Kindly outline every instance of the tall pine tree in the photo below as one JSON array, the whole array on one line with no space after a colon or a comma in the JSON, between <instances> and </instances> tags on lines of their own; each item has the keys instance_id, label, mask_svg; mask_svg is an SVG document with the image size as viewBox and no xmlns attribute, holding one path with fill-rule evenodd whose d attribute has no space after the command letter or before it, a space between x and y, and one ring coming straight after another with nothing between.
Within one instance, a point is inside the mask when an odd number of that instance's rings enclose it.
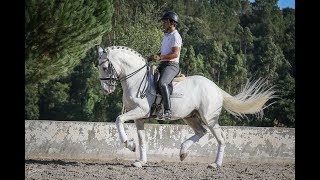
<instances>
[{"instance_id":1,"label":"tall pine tree","mask_svg":"<svg viewBox=\"0 0 320 180\"><path fill-rule=\"evenodd\" d=\"M51 80L57 79L70 73L75 66L79 64L81 58L85 56L88 50L96 44L100 44L103 34L111 29L111 19L113 11L112 0L91 1L87 0L72 1L70 0L54 0L50 1L32 0L27 0L25 4L25 94L25 119L37 119L39 116L39 97L39 86L43 86Z\"/></svg>"},{"instance_id":2,"label":"tall pine tree","mask_svg":"<svg viewBox=\"0 0 320 180\"><path fill-rule=\"evenodd\" d=\"M82 0L78 1L66 0L54 0L50 1L32 0L27 0L25 6L25 62L25 80L26 84L35 84L45 82L67 74L79 63L80 59L84 57L88 49L92 48L96 44L100 44L102 35L111 28L112 4L112 0L102 0L98 1Z\"/></svg>"}]
</instances>

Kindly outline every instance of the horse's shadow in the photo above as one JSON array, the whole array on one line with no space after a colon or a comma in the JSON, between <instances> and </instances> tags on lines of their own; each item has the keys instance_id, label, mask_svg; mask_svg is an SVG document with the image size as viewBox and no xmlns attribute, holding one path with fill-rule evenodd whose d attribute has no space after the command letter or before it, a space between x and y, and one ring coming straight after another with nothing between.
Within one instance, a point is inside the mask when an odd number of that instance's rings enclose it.
<instances>
[{"instance_id":1,"label":"horse's shadow","mask_svg":"<svg viewBox=\"0 0 320 180\"><path fill-rule=\"evenodd\" d=\"M122 166L125 167L135 167L130 164L131 165L125 165L119 162L113 163L103 163L85 162L76 162L72 161L54 160L35 160L29 159L31 160L25 160L25 164L34 164L51 165L61 165L66 166L70 165L75 166L79 166L80 163L83 164L91 166L98 165L96 164L103 165ZM157 165L145 165L144 167L146 168L151 167L161 167Z\"/></svg>"},{"instance_id":2,"label":"horse's shadow","mask_svg":"<svg viewBox=\"0 0 320 180\"><path fill-rule=\"evenodd\" d=\"M156 165L143 165L143 168L151 168L160 167L162 166ZM124 167L128 168L132 167L130 168L136 168L136 167L132 165L128 165L118 164L121 165ZM113 165L114 165L114 164L113 163Z\"/></svg>"},{"instance_id":3,"label":"horse's shadow","mask_svg":"<svg viewBox=\"0 0 320 180\"><path fill-rule=\"evenodd\" d=\"M79 163L77 162L68 161L58 160L25 160L25 164L40 164L47 165L51 164L60 165L69 165L78 166Z\"/></svg>"}]
</instances>

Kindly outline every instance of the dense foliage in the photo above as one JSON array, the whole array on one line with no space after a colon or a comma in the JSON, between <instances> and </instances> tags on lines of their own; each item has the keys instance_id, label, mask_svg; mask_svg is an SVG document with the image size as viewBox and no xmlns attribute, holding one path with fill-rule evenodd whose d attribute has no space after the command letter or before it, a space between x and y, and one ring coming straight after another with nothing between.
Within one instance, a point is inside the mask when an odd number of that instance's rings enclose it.
<instances>
[{"instance_id":1,"label":"dense foliage","mask_svg":"<svg viewBox=\"0 0 320 180\"><path fill-rule=\"evenodd\" d=\"M122 105L121 99L122 91L120 85L113 94L107 96L101 92L96 66L97 60L94 44L99 44L103 46L120 45L129 47L137 51L146 57L159 52L163 33L162 24L159 20L165 11L173 10L179 14L180 22L178 28L183 40L183 44L181 56L181 69L184 74L189 75L200 74L212 80L220 87L232 95L236 95L248 79L267 78L270 85L275 85L278 92L278 98L276 103L265 109L264 118L260 119L250 116L246 119L237 119L223 111L220 117L220 125L275 126L295 127L295 10L290 8L280 9L277 5L277 0L256 0L253 4L246 0L230 0L220 1L216 0L202 1L179 0L175 1L161 0L146 0L132 1L126 0L84 1L51 1L46 2L27 0L26 5L26 100L25 111L26 119L44 119L94 121L115 121L116 116L121 113ZM148 123L169 123L150 119ZM183 123L182 119L170 123Z\"/></svg>"}]
</instances>

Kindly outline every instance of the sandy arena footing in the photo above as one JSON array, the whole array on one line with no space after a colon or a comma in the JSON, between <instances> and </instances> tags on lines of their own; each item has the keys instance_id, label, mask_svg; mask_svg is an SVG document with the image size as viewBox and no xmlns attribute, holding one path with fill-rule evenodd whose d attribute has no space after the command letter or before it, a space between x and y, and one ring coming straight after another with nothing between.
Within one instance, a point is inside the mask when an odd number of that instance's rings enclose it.
<instances>
[{"instance_id":1,"label":"sandy arena footing","mask_svg":"<svg viewBox=\"0 0 320 180\"><path fill-rule=\"evenodd\" d=\"M273 179L282 180L286 180L295 179L295 164L288 162L272 162L268 163L258 162L235 162L229 161L224 163L222 168L215 170L207 168L208 164L206 163L188 162L148 162L146 166L141 168L134 167L130 166L133 161L114 159L106 162L84 162L74 161L52 160L25 160L25 179L29 180L48 179L52 180L65 179L85 179L89 180L94 179L112 179L121 180L128 179L132 180L149 179L157 179L161 180L168 179L226 179L267 180Z\"/></svg>"}]
</instances>

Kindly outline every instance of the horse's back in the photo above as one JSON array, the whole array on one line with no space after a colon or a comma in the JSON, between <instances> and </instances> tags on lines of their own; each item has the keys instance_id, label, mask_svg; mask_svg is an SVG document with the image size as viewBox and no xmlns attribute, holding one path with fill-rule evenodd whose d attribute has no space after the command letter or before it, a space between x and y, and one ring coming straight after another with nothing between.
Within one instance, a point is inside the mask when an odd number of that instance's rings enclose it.
<instances>
[{"instance_id":1,"label":"horse's back","mask_svg":"<svg viewBox=\"0 0 320 180\"><path fill-rule=\"evenodd\" d=\"M192 76L186 76L184 80L182 81L176 82L174 85L174 90L179 90L180 88L180 86L187 90L194 89L199 89L199 88L204 90L208 90L221 91L218 89L220 89L214 82L207 78L203 76L198 75L194 75Z\"/></svg>"},{"instance_id":2,"label":"horse's back","mask_svg":"<svg viewBox=\"0 0 320 180\"><path fill-rule=\"evenodd\" d=\"M183 117L187 116L195 110L197 110L200 114L205 119L205 123L210 123L206 120L212 119L210 117L217 112L218 109L222 107L223 99L220 89L214 82L205 77L197 75L192 76L187 76L185 80L182 81L175 84L173 90L173 94L183 94L178 98L171 98L171 102L173 110L173 114L177 117Z\"/></svg>"},{"instance_id":3,"label":"horse's back","mask_svg":"<svg viewBox=\"0 0 320 180\"><path fill-rule=\"evenodd\" d=\"M173 94L183 94L183 96L193 101L194 102L198 102L200 106L200 102L205 102L215 100L222 100L222 96L220 88L212 81L207 78L203 76L197 75L193 75L195 76L188 76L182 81L175 84L173 90Z\"/></svg>"}]
</instances>

